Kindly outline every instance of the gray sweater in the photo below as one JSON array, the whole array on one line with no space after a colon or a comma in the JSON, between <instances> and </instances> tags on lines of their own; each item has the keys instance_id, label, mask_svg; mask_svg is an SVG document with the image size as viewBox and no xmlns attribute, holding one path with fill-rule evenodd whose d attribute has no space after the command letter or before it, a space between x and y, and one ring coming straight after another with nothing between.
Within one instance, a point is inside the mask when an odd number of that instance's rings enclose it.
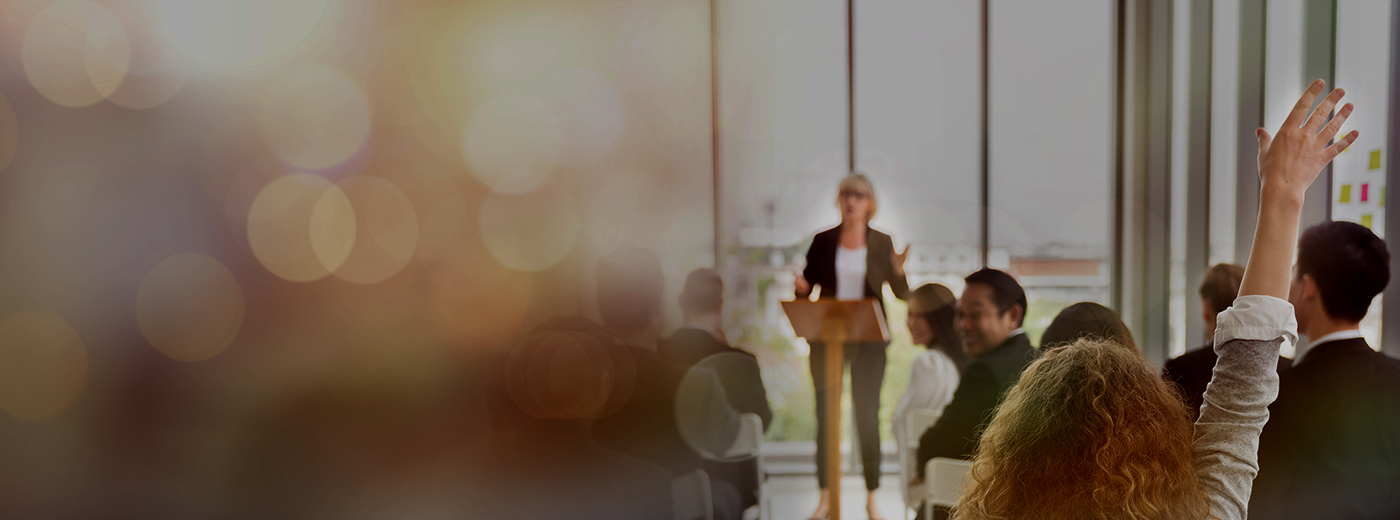
<instances>
[{"instance_id":1,"label":"gray sweater","mask_svg":"<svg viewBox=\"0 0 1400 520\"><path fill-rule=\"evenodd\" d=\"M1254 478L1258 471L1257 453L1260 434L1269 416L1268 407L1277 396L1279 379L1276 371L1280 346L1285 340L1296 344L1297 336L1292 306L1285 301L1268 296L1244 296L1236 300L1233 307L1218 315L1215 348L1219 357L1205 395L1200 416L1196 423L1194 441L1196 471L1210 498L1210 514L1222 520L1243 519L1247 517L1247 508Z\"/></svg>"}]
</instances>

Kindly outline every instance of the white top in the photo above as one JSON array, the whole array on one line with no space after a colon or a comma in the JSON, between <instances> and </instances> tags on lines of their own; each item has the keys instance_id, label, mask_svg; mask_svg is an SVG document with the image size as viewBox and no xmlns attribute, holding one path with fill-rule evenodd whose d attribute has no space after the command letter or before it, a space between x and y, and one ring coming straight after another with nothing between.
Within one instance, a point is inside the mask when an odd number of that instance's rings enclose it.
<instances>
[{"instance_id":1,"label":"white top","mask_svg":"<svg viewBox=\"0 0 1400 520\"><path fill-rule=\"evenodd\" d=\"M867 248L863 246L856 249L849 249L843 246L838 246L836 253L835 265L836 279L836 296L838 300L845 301L861 300L865 297Z\"/></svg>"},{"instance_id":2,"label":"white top","mask_svg":"<svg viewBox=\"0 0 1400 520\"><path fill-rule=\"evenodd\" d=\"M906 483L916 473L917 455L913 448L918 439L905 438L911 433L907 431L909 416L917 412L939 416L951 400L960 382L960 373L953 361L941 350L929 349L917 356L911 363L909 384L894 412L892 428L898 449L903 477ZM914 503L923 498L917 488L906 496L906 503Z\"/></svg>"},{"instance_id":3,"label":"white top","mask_svg":"<svg viewBox=\"0 0 1400 520\"><path fill-rule=\"evenodd\" d=\"M1347 330L1337 331L1323 336L1315 340L1310 341L1305 347L1296 353L1293 363L1296 364L1301 362L1306 354L1318 345L1329 342L1350 339L1361 338L1362 335L1359 329L1351 329Z\"/></svg>"}]
</instances>

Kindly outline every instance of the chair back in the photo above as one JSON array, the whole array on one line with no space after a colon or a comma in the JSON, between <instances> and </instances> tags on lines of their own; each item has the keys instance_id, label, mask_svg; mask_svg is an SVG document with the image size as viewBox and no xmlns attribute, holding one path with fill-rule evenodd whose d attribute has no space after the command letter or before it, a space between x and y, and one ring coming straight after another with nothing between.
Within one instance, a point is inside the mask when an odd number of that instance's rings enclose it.
<instances>
[{"instance_id":1,"label":"chair back","mask_svg":"<svg viewBox=\"0 0 1400 520\"><path fill-rule=\"evenodd\" d=\"M673 479L672 486L672 504L674 520L713 520L713 499L711 493L710 479L707 473L702 470L697 470Z\"/></svg>"}]
</instances>

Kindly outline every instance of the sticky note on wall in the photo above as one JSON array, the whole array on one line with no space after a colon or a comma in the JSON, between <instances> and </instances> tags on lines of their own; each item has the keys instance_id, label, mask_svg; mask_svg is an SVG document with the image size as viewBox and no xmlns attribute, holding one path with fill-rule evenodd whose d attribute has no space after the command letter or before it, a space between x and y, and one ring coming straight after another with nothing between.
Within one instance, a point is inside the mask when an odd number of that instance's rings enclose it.
<instances>
[{"instance_id":1,"label":"sticky note on wall","mask_svg":"<svg viewBox=\"0 0 1400 520\"><path fill-rule=\"evenodd\" d=\"M1351 184L1345 184L1341 186L1339 200L1337 200L1341 203L1346 203L1350 202L1351 194Z\"/></svg>"},{"instance_id":2,"label":"sticky note on wall","mask_svg":"<svg viewBox=\"0 0 1400 520\"><path fill-rule=\"evenodd\" d=\"M1369 183L1362 183L1360 190L1360 195L1359 202L1368 202Z\"/></svg>"},{"instance_id":3,"label":"sticky note on wall","mask_svg":"<svg viewBox=\"0 0 1400 520\"><path fill-rule=\"evenodd\" d=\"M1376 170L1381 168L1381 150L1377 149L1370 152L1369 157L1369 163L1368 170Z\"/></svg>"},{"instance_id":4,"label":"sticky note on wall","mask_svg":"<svg viewBox=\"0 0 1400 520\"><path fill-rule=\"evenodd\" d=\"M1371 214L1361 215L1361 224L1368 229L1372 227L1373 217Z\"/></svg>"}]
</instances>

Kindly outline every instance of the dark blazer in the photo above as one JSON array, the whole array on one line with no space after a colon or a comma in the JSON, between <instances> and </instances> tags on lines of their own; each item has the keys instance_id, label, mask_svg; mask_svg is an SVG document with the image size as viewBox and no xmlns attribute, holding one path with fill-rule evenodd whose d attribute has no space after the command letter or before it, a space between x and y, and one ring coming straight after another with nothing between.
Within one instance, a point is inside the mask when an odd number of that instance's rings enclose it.
<instances>
[{"instance_id":1,"label":"dark blazer","mask_svg":"<svg viewBox=\"0 0 1400 520\"><path fill-rule=\"evenodd\" d=\"M1400 519L1400 361L1372 350L1362 338L1326 342L1307 352L1301 361L1281 373L1279 395L1269 408L1270 416L1260 437L1259 468L1248 508L1251 519Z\"/></svg>"},{"instance_id":2,"label":"dark blazer","mask_svg":"<svg viewBox=\"0 0 1400 520\"><path fill-rule=\"evenodd\" d=\"M907 277L894 274L890 259L894 250L891 236L867 227L866 285L864 291L865 296L880 301L884 284L889 283L895 296L902 300L906 299L909 291ZM840 239L840 226L816 234L806 255L807 263L802 275L813 287L822 286L822 296L834 298L836 294L836 270L835 261Z\"/></svg>"},{"instance_id":3,"label":"dark blazer","mask_svg":"<svg viewBox=\"0 0 1400 520\"><path fill-rule=\"evenodd\" d=\"M1176 384L1180 393L1191 411L1193 418L1198 417L1203 403L1203 396L1207 386L1211 379L1218 356L1214 351L1212 345L1208 344L1166 362L1163 367L1162 376L1164 380ZM1290 366L1292 360L1279 356L1278 370L1282 371Z\"/></svg>"},{"instance_id":4,"label":"dark blazer","mask_svg":"<svg viewBox=\"0 0 1400 520\"><path fill-rule=\"evenodd\" d=\"M720 453L731 446L739 431L739 413L733 409L714 370L702 367L692 371L686 366L663 361L656 351L615 341L605 345L621 368L629 359L631 366L619 371L619 379L631 379L630 395L617 397L624 400L615 412L595 421L592 430L593 439L600 446L656 464L678 476L701 469L703 457L699 450ZM594 332L607 330L583 317L553 318L536 329L542 331ZM628 386L620 381L614 389L624 389Z\"/></svg>"},{"instance_id":5,"label":"dark blazer","mask_svg":"<svg viewBox=\"0 0 1400 520\"><path fill-rule=\"evenodd\" d=\"M765 431L772 421L772 414L756 357L751 353L734 348L718 340L707 331L691 328L681 328L659 346L661 360L686 366L691 366L718 354L727 354L719 358L712 359L703 365L714 369L732 407L740 413L755 413L762 419Z\"/></svg>"},{"instance_id":6,"label":"dark blazer","mask_svg":"<svg viewBox=\"0 0 1400 520\"><path fill-rule=\"evenodd\" d=\"M686 366L701 365L714 369L724 389L731 406L739 413L753 413L760 416L765 432L771 423L772 414L756 357L752 354L725 344L706 331L692 328L681 328L659 346L662 360ZM712 480L731 482L740 493L741 509L758 504L757 492L759 485L756 458L735 462L704 461L703 468Z\"/></svg>"},{"instance_id":7,"label":"dark blazer","mask_svg":"<svg viewBox=\"0 0 1400 520\"><path fill-rule=\"evenodd\" d=\"M920 477L924 477L924 466L935 457L970 459L977 448L982 428L991 418L994 410L1009 389L1015 384L1026 367L1039 356L1040 352L1033 347L1025 334L1017 334L992 351L972 361L962 372L959 385L938 421L921 436L917 454L917 470Z\"/></svg>"}]
</instances>

